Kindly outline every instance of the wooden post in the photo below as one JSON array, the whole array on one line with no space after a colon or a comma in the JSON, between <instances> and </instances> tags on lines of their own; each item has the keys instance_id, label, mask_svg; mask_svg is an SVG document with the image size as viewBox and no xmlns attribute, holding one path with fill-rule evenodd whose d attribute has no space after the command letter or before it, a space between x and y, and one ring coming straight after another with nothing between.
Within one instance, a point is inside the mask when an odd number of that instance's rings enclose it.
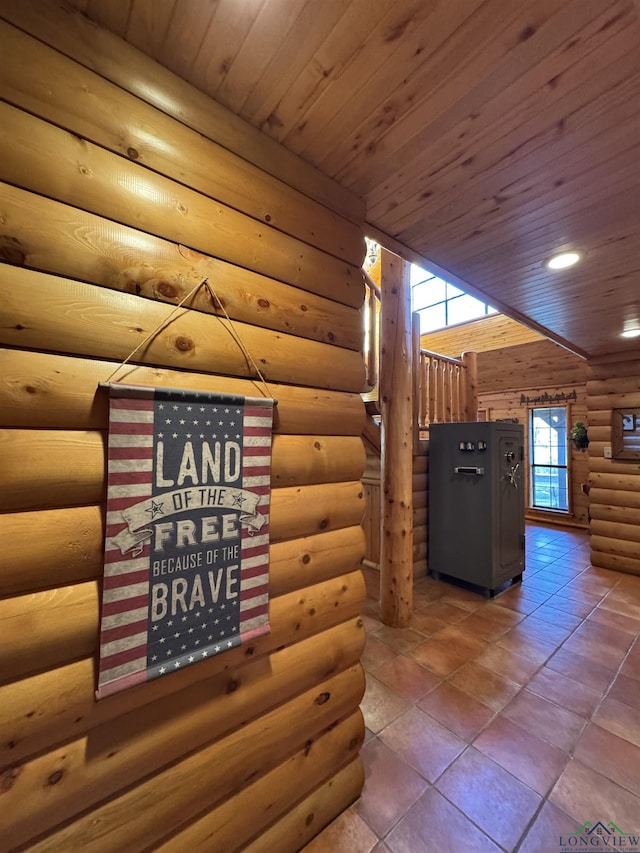
<instances>
[{"instance_id":1,"label":"wooden post","mask_svg":"<svg viewBox=\"0 0 640 853\"><path fill-rule=\"evenodd\" d=\"M413 453L417 453L420 437L420 403L421 379L420 338L420 313L414 312L411 317L412 321L412 369L411 373L413 378L413 403L412 426Z\"/></svg>"},{"instance_id":2,"label":"wooden post","mask_svg":"<svg viewBox=\"0 0 640 853\"><path fill-rule=\"evenodd\" d=\"M380 396L383 432L382 449L382 525L380 597L381 617L384 624L394 627L408 627L411 621L413 593L412 452L413 379L412 372L412 325L410 304L409 267L405 261L383 249L381 283L381 327Z\"/></svg>"},{"instance_id":3,"label":"wooden post","mask_svg":"<svg viewBox=\"0 0 640 853\"><path fill-rule=\"evenodd\" d=\"M476 421L478 409L477 382L477 353L473 352L464 352L461 356L465 371L464 384L464 417L466 421Z\"/></svg>"}]
</instances>

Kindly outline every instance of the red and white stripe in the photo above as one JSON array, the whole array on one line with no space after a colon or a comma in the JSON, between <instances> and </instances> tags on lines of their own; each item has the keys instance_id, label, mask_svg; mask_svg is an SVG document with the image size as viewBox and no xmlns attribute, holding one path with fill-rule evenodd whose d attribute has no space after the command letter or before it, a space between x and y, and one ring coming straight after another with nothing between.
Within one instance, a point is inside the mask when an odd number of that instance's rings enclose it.
<instances>
[{"instance_id":1,"label":"red and white stripe","mask_svg":"<svg viewBox=\"0 0 640 853\"><path fill-rule=\"evenodd\" d=\"M268 523L270 508L271 455L273 410L271 402L266 405L253 405L248 399L244 408L243 431L243 455L242 488L260 496L256 510L268 520L258 533L252 536L249 529L242 527L241 542L241 577L239 627L242 642L266 633L269 629L268 613L269 605L268 585L269 565L269 546Z\"/></svg>"},{"instance_id":2,"label":"red and white stripe","mask_svg":"<svg viewBox=\"0 0 640 853\"><path fill-rule=\"evenodd\" d=\"M124 554L111 541L125 526L121 511L152 495L154 424L154 408L153 389L148 389L148 396L140 398L114 396L118 391L112 391L110 410L107 505L104 580L100 642L98 696L102 697L146 680L148 599L149 595L149 565L150 549L148 545L136 556Z\"/></svg>"}]
</instances>

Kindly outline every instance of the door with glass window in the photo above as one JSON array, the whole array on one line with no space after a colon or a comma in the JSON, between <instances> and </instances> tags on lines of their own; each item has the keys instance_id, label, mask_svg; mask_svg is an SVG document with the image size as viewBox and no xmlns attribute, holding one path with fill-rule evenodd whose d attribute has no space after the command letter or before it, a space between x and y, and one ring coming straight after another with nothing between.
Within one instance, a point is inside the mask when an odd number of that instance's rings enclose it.
<instances>
[{"instance_id":1,"label":"door with glass window","mask_svg":"<svg viewBox=\"0 0 640 853\"><path fill-rule=\"evenodd\" d=\"M562 511L568 511L569 505L567 454L567 410L564 406L534 408L530 410L530 442L530 504L532 508Z\"/></svg>"}]
</instances>

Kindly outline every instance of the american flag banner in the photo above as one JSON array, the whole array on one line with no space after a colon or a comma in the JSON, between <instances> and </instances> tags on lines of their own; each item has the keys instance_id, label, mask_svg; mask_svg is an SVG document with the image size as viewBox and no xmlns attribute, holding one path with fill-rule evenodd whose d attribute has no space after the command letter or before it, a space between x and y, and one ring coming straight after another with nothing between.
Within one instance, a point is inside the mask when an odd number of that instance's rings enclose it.
<instances>
[{"instance_id":1,"label":"american flag banner","mask_svg":"<svg viewBox=\"0 0 640 853\"><path fill-rule=\"evenodd\" d=\"M268 606L270 480L273 400L169 389L116 385L110 386L106 528L97 698L102 698L132 686L174 672L232 648L269 631Z\"/></svg>"}]
</instances>

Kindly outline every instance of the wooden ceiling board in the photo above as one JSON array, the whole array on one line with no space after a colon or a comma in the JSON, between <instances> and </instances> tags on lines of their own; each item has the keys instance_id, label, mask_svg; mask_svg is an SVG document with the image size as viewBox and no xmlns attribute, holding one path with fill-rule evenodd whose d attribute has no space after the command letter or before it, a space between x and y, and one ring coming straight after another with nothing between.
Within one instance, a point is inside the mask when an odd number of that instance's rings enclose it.
<instances>
[{"instance_id":1,"label":"wooden ceiling board","mask_svg":"<svg viewBox=\"0 0 640 853\"><path fill-rule=\"evenodd\" d=\"M457 357L469 347L469 342L473 341L473 351L482 352L510 347L543 339L540 334L503 315L495 314L471 322L450 327L446 329L421 335L421 348L452 357Z\"/></svg>"},{"instance_id":2,"label":"wooden ceiling board","mask_svg":"<svg viewBox=\"0 0 640 853\"><path fill-rule=\"evenodd\" d=\"M205 36L195 57L191 72L185 79L205 93L217 100L216 95L232 65L250 30L257 14L267 0L249 0L243 3L236 0L220 0L212 11L211 19ZM181 6L194 6L194 0L181 0Z\"/></svg>"},{"instance_id":3,"label":"wooden ceiling board","mask_svg":"<svg viewBox=\"0 0 640 853\"><path fill-rule=\"evenodd\" d=\"M216 92L216 99L237 114L242 115L243 105L254 89L263 73L268 71L274 57L283 41L289 41L296 21L305 4L305 0L268 0L259 11L219 87Z\"/></svg>"},{"instance_id":4,"label":"wooden ceiling board","mask_svg":"<svg viewBox=\"0 0 640 853\"><path fill-rule=\"evenodd\" d=\"M317 20L315 0L308 0L292 25L285 42L279 46L267 66L260 71L257 82L243 104L240 114L257 126L263 127L267 122L269 127L278 123L277 105L307 65L306 56L314 56L318 49L325 39L335 28L349 4L349 0L335 0L327 14ZM297 49L292 51L291 44L297 45Z\"/></svg>"},{"instance_id":5,"label":"wooden ceiling board","mask_svg":"<svg viewBox=\"0 0 640 853\"><path fill-rule=\"evenodd\" d=\"M452 151L459 153L462 161L468 159L476 128L491 127L496 123L510 122L512 127L520 123L518 113L523 113L523 100L529 96L537 97L547 80L558 78L561 69L580 45L580 39L558 39L558 34L575 32L575 22L559 21L545 9L547 16L543 22L540 5L525 4L524 13L504 31L494 31L489 19L482 43L483 54L498 48L497 58L484 75L478 66L469 66L463 54L453 54L449 67L453 76L446 87L432 88L426 83L421 101L412 112L388 131L383 139L377 141L377 156L367 163L366 179L353 184L354 192L370 194L379 182L398 172L398 164L410 164L409 173L429 175L438 159L428 148L435 143L439 144L441 158L448 163L452 158ZM567 54L559 68L552 64L547 74L548 53L559 44L558 52ZM379 155L388 148L391 162L383 160ZM545 59L544 70L537 66L541 56ZM399 186L393 184L388 187L394 194ZM453 138L447 137L453 130Z\"/></svg>"},{"instance_id":6,"label":"wooden ceiling board","mask_svg":"<svg viewBox=\"0 0 640 853\"><path fill-rule=\"evenodd\" d=\"M506 5L500 0L487 0L444 43L425 60L418 75L411 76L399 93L393 92L388 102L383 105L383 110L391 113L394 120L381 125L375 116L362 131L363 138L376 140L370 148L360 145L361 157L347 169L336 173L336 177L354 188L357 193L369 192L374 187L377 176L383 177L396 170L392 164L409 162L416 156L422 159L425 144L433 135L434 124L439 137L445 127L457 122L454 113L459 112L459 118L466 117L467 112L476 112L478 98L475 93L480 80L484 89L502 91L513 76L519 76L519 50L512 50L513 45L526 45L533 38L527 34L539 26L543 15L550 15L550 7L555 7L555 0L545 0L546 9L537 8L537 15L524 0ZM531 16L523 20L524 12Z\"/></svg>"},{"instance_id":7,"label":"wooden ceiling board","mask_svg":"<svg viewBox=\"0 0 640 853\"><path fill-rule=\"evenodd\" d=\"M562 73L556 64L550 70L555 71L553 78L539 72L532 81L525 75L465 121L463 129L454 124L453 129L437 138L432 145L426 147L420 161L406 167L424 175L417 184L406 183L402 177L391 177L368 193L370 215L383 224L388 210L390 218L397 217L395 227L399 230L421 209L428 212L442 206L441 192L447 192L446 203L467 193L472 193L478 184L489 181L492 194L501 194L502 188L525 171L522 161L529 157L537 167L548 161L543 155L549 145L562 146L569 150L582 146L584 125L588 134L609 129L600 119L603 108L618 109L637 118L634 103L625 92L621 99L623 106L611 104L621 80L624 85L635 62L626 53L616 81L610 82L611 73L595 79L596 92L575 93L575 77L583 73L583 62L588 62L587 72L590 76L595 60L587 54L581 62L574 63ZM603 63L610 63L618 57L603 50L598 56L594 74L601 74ZM571 120L570 133L560 133L560 127L566 127L568 114ZM469 148L473 147L473 161L469 163Z\"/></svg>"},{"instance_id":8,"label":"wooden ceiling board","mask_svg":"<svg viewBox=\"0 0 640 853\"><path fill-rule=\"evenodd\" d=\"M219 0L202 0L197 4L186 4L176 2L171 20L159 53L165 66L179 76L186 79L191 75L194 64L206 37Z\"/></svg>"},{"instance_id":9,"label":"wooden ceiling board","mask_svg":"<svg viewBox=\"0 0 640 853\"><path fill-rule=\"evenodd\" d=\"M330 86L326 87L320 96L299 115L290 133L282 140L287 147L308 159L313 160L314 154L321 157L331 145L341 146L341 137L344 131L342 122L349 120L349 110L353 108L357 110L364 99L363 92L379 69L389 65L389 73L394 74L405 60L402 52L406 43L402 36L408 32L413 33L411 44L414 51L420 46L415 43L417 28L423 25L433 11L433 3L416 4L414 0L397 0L368 37L361 41L352 57L338 73L332 73ZM371 88L372 97L376 97L375 90ZM319 128L323 128L322 134L318 133ZM466 3L475 0L462 0Z\"/></svg>"},{"instance_id":10,"label":"wooden ceiling board","mask_svg":"<svg viewBox=\"0 0 640 853\"><path fill-rule=\"evenodd\" d=\"M576 224L577 215L570 215L538 221L531 230L517 226L496 244L476 253L467 250L467 246L452 241L447 256L453 258L457 266L484 276L499 275L504 268L504 263L509 262L511 277L523 273L534 273L543 268L544 261L552 254L565 250L572 246L585 253L607 241L625 236L627 223L632 221L638 210L637 181L628 183L623 191L609 197L604 205L600 202L575 209L581 224L579 230ZM577 266L574 273L581 274L583 268ZM440 263L436 253L431 252L435 260ZM603 216L603 205L608 213Z\"/></svg>"},{"instance_id":11,"label":"wooden ceiling board","mask_svg":"<svg viewBox=\"0 0 640 853\"><path fill-rule=\"evenodd\" d=\"M270 120L269 134L276 140L283 141L297 126L300 133L304 128L306 111L320 98L322 94L344 70L347 65L355 60L384 16L394 7L394 0L379 0L373 5L370 0L352 0L343 16L312 57L305 62L302 70L277 103L277 120Z\"/></svg>"},{"instance_id":12,"label":"wooden ceiling board","mask_svg":"<svg viewBox=\"0 0 640 853\"><path fill-rule=\"evenodd\" d=\"M443 207L439 217L434 212L422 219L423 233L430 234L432 222L437 229L441 247L451 234L457 243L462 232L471 252L480 252L484 247L493 245L496 238L477 223L488 220L493 227L516 228L529 232L538 222L570 215L638 182L638 144L633 142L634 119L621 124L613 134L603 133L576 151L574 158L568 157L554 169L544 170L534 164L530 167L523 166L521 178L514 175L513 181L497 184L489 178L470 187L467 199L463 190ZM619 136L619 154L613 162L608 159L609 140ZM588 148L592 153L587 161L583 161L583 151Z\"/></svg>"},{"instance_id":13,"label":"wooden ceiling board","mask_svg":"<svg viewBox=\"0 0 640 853\"><path fill-rule=\"evenodd\" d=\"M126 33L126 39L140 49L148 51L157 56L163 56L162 50L167 35L170 31L174 14L179 8L178 0L137 0L132 5L128 21Z\"/></svg>"},{"instance_id":14,"label":"wooden ceiling board","mask_svg":"<svg viewBox=\"0 0 640 853\"><path fill-rule=\"evenodd\" d=\"M640 308L640 0L357 0L73 0L72 4L155 59L365 200L373 231L388 236L388 246L428 260L465 286L580 353L627 352L631 344L619 337L625 317ZM542 265L559 248L584 251L582 264L558 278Z\"/></svg>"},{"instance_id":15,"label":"wooden ceiling board","mask_svg":"<svg viewBox=\"0 0 640 853\"><path fill-rule=\"evenodd\" d=\"M615 137L619 124L629 120L637 122L636 94L638 89L638 75L628 78L630 54L615 66L623 65L618 85L623 89L619 102L614 99L614 88L602 82L603 74L594 83L595 95L590 99L589 94L582 90L570 92L564 103L558 102L546 111L538 113L532 111L527 122L512 127L492 144L476 148L473 155L434 179L430 185L430 197L424 200L428 211L436 211L439 203L443 207L464 195L468 188L471 205L476 187L480 185L479 197L503 199L513 181L524 175L539 171L555 181L564 181L563 168L582 156L579 151L594 136L605 132L611 140ZM632 132L628 138L617 139L617 148L637 140L637 134ZM407 240L412 240L412 235L407 228L395 229ZM412 209L414 220L418 212L413 202ZM383 220L393 219L394 211Z\"/></svg>"},{"instance_id":16,"label":"wooden ceiling board","mask_svg":"<svg viewBox=\"0 0 640 853\"><path fill-rule=\"evenodd\" d=\"M81 0L73 4L85 12L89 18L111 32L123 38L125 37L132 4L132 0L111 0L107 4L101 0Z\"/></svg>"},{"instance_id":17,"label":"wooden ceiling board","mask_svg":"<svg viewBox=\"0 0 640 853\"><path fill-rule=\"evenodd\" d=\"M315 153L320 167L334 177L344 170L346 164L355 158L357 162L364 160L368 166L378 161L383 153L382 147L389 131L399 120L406 127L406 118L412 111L415 102L423 97L425 91L440 90L443 83L455 75L455 64L479 59L484 53L473 37L473 24L484 11L484 18L495 17L497 0L464 0L454 4L434 6L423 3L420 14L385 36L396 47L390 62L373 64L373 73L363 87L353 94L336 117L335 133L341 135L341 144L336 147L329 138L327 146L317 139ZM309 154L314 157L314 149L307 148Z\"/></svg>"}]
</instances>

